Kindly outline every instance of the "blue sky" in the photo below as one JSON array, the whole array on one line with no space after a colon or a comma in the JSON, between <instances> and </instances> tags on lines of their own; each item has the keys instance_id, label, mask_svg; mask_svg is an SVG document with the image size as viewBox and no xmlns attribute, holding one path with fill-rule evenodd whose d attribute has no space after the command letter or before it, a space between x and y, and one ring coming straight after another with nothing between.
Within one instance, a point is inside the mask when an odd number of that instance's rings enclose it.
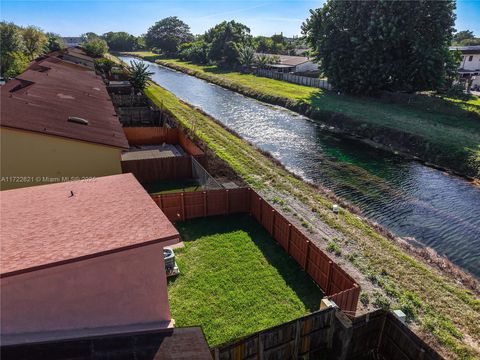
<instances>
[{"instance_id":1,"label":"blue sky","mask_svg":"<svg viewBox=\"0 0 480 360\"><path fill-rule=\"evenodd\" d=\"M77 36L88 31L92 31L101 34L108 31L125 31L137 35L144 33L155 22L165 17L176 15L190 25L193 33L198 34L203 32L221 21L234 19L249 26L253 35L270 35L281 32L286 36L299 35L301 23L308 17L309 9L319 7L323 0L280 0L272 1L244 0L240 1L234 0L159 0L155 1L109 0L96 1L92 0L35 1L15 0L1 0L1 19L15 22L20 25L36 25L47 31L59 33L65 36ZM470 29L480 37L480 0L457 0L457 21L456 26L457 30Z\"/></svg>"}]
</instances>

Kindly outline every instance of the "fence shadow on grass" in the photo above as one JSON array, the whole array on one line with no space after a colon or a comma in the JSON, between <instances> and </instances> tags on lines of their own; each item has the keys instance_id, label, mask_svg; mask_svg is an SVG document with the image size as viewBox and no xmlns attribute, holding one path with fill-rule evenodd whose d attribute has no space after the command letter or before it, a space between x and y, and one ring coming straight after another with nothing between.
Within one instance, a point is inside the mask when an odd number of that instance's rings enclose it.
<instances>
[{"instance_id":1,"label":"fence shadow on grass","mask_svg":"<svg viewBox=\"0 0 480 360\"><path fill-rule=\"evenodd\" d=\"M237 231L242 231L246 233L251 240L260 251L268 263L274 267L290 289L292 289L308 310L312 312L318 310L321 298L324 296L323 292L293 258L288 255L284 250L252 216L247 214L236 214L238 215L218 216L191 220L175 223L182 237L183 241L188 242L199 240L203 237L231 233Z\"/></svg>"}]
</instances>

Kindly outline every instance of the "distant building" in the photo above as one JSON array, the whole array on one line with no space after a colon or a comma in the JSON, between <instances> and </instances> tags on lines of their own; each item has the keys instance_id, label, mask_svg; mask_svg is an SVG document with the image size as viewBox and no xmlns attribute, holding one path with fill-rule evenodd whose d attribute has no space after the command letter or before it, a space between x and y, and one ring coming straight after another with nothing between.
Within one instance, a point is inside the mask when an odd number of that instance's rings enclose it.
<instances>
[{"instance_id":1,"label":"distant building","mask_svg":"<svg viewBox=\"0 0 480 360\"><path fill-rule=\"evenodd\" d=\"M67 47L74 47L80 45L83 41L82 37L62 37L62 39L64 43Z\"/></svg>"},{"instance_id":2,"label":"distant building","mask_svg":"<svg viewBox=\"0 0 480 360\"><path fill-rule=\"evenodd\" d=\"M288 73L293 72L310 72L318 70L318 64L314 63L310 58L301 56L278 55L274 54L255 54L258 55L265 55L277 57L279 60L279 62L274 64L268 64L268 68L275 71Z\"/></svg>"},{"instance_id":3,"label":"distant building","mask_svg":"<svg viewBox=\"0 0 480 360\"><path fill-rule=\"evenodd\" d=\"M474 88L476 87L480 88L480 44L475 46L458 46L450 47L450 50L456 50L460 51L462 55L462 59L460 63L458 71L460 78L467 79L471 81L471 87Z\"/></svg>"},{"instance_id":4,"label":"distant building","mask_svg":"<svg viewBox=\"0 0 480 360\"><path fill-rule=\"evenodd\" d=\"M76 181L17 189L0 192L2 215L0 221L1 246L0 283L1 302L0 321L2 346L115 334L153 331L171 328L173 324L170 314L167 292L167 282L163 254L163 247L178 243L180 239L179 233L132 174L121 174L88 181Z\"/></svg>"},{"instance_id":5,"label":"distant building","mask_svg":"<svg viewBox=\"0 0 480 360\"><path fill-rule=\"evenodd\" d=\"M0 88L1 98L1 178L0 189L8 189L62 181L78 177L95 177L121 173L121 151L129 148L128 143L102 79L89 69L55 57L49 57L34 63L22 74L11 80Z\"/></svg>"}]
</instances>

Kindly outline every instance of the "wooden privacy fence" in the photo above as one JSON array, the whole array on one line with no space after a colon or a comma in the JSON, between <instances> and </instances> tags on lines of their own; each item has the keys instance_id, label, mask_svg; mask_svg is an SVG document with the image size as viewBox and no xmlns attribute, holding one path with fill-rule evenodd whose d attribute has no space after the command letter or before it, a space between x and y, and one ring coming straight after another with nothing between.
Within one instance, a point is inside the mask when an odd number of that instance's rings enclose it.
<instances>
[{"instance_id":1,"label":"wooden privacy fence","mask_svg":"<svg viewBox=\"0 0 480 360\"><path fill-rule=\"evenodd\" d=\"M208 190L207 191L154 195L153 199L171 221L181 221L195 218L236 213L251 213L255 218L284 249L288 254L292 256L320 287L328 298L335 302L340 308L349 315L355 315L360 292L360 288L350 276L302 233L297 227L289 222L283 215L278 212L266 201L253 190L248 188Z\"/></svg>"},{"instance_id":2,"label":"wooden privacy fence","mask_svg":"<svg viewBox=\"0 0 480 360\"><path fill-rule=\"evenodd\" d=\"M215 360L258 359L283 360L303 358L310 358L315 359L327 354L332 345L335 315L335 310L332 308L328 308L322 311L318 311L303 317L251 335L226 345L222 345L212 350L212 354Z\"/></svg>"},{"instance_id":3,"label":"wooden privacy fence","mask_svg":"<svg viewBox=\"0 0 480 360\"><path fill-rule=\"evenodd\" d=\"M282 73L269 70L265 69L256 69L254 73L255 75L274 79L307 86L326 89L328 90L332 90L332 86L326 80L304 76L301 76L288 73Z\"/></svg>"},{"instance_id":4,"label":"wooden privacy fence","mask_svg":"<svg viewBox=\"0 0 480 360\"><path fill-rule=\"evenodd\" d=\"M122 173L132 173L140 183L150 183L161 180L176 180L192 178L192 161L190 156L177 156L173 157L152 158L133 160L121 160Z\"/></svg>"},{"instance_id":5,"label":"wooden privacy fence","mask_svg":"<svg viewBox=\"0 0 480 360\"><path fill-rule=\"evenodd\" d=\"M351 337L346 358L354 360L360 360L365 358L365 354L370 353L377 353L381 359L396 360L442 360L443 358L390 312L382 310L378 310L371 313L366 314L351 320Z\"/></svg>"},{"instance_id":6,"label":"wooden privacy fence","mask_svg":"<svg viewBox=\"0 0 480 360\"><path fill-rule=\"evenodd\" d=\"M204 152L192 141L186 136L184 132L177 128L157 127L124 127L124 132L128 141L131 146L138 145L147 145L167 143L168 144L179 144L188 154L196 157L197 161L204 156Z\"/></svg>"},{"instance_id":7,"label":"wooden privacy fence","mask_svg":"<svg viewBox=\"0 0 480 360\"><path fill-rule=\"evenodd\" d=\"M391 313L384 310L379 310L351 319L332 308L328 308L268 329L258 332L226 344L220 345L210 350L215 360L243 360L266 359L273 360L298 359L358 360L373 359L398 360L443 360L443 358Z\"/></svg>"},{"instance_id":8,"label":"wooden privacy fence","mask_svg":"<svg viewBox=\"0 0 480 360\"><path fill-rule=\"evenodd\" d=\"M130 146L136 146L160 144L179 144L188 155L157 158L150 158L130 160L122 160L121 164L123 173L133 173L139 182L144 183L149 183L161 180L169 180L188 179L193 177L191 155L204 167L206 161L204 152L178 128L154 127L124 127L123 129Z\"/></svg>"}]
</instances>

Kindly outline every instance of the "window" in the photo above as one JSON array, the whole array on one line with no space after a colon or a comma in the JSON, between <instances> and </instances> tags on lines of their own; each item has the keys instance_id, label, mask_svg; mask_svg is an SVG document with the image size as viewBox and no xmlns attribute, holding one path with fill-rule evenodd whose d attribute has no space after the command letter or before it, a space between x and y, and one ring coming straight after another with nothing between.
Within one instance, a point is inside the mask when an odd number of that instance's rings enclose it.
<instances>
[{"instance_id":1,"label":"window","mask_svg":"<svg viewBox=\"0 0 480 360\"><path fill-rule=\"evenodd\" d=\"M473 55L471 55L470 57L469 55L469 60L467 61L472 61L473 59Z\"/></svg>"}]
</instances>

